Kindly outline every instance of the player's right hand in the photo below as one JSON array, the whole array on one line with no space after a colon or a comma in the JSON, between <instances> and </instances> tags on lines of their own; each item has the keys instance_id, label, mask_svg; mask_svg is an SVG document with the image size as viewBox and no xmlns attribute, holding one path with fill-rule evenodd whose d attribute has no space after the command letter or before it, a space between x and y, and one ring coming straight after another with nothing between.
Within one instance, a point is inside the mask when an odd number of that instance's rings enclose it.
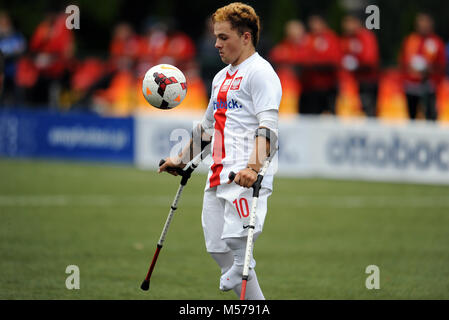
<instances>
[{"instance_id":1,"label":"player's right hand","mask_svg":"<svg viewBox=\"0 0 449 320\"><path fill-rule=\"evenodd\" d=\"M160 173L164 171L165 171L170 174L176 176L178 176L178 173L172 168L178 168L182 169L184 168L186 164L182 163L183 162L179 159L177 159L175 160L169 157L168 156L165 160L165 162L159 167L157 172Z\"/></svg>"}]
</instances>

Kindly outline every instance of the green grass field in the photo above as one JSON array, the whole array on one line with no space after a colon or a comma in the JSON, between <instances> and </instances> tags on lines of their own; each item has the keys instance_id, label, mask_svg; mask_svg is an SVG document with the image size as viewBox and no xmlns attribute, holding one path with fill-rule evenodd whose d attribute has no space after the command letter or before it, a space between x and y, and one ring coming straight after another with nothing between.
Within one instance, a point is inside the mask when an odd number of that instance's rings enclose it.
<instances>
[{"instance_id":1,"label":"green grass field","mask_svg":"<svg viewBox=\"0 0 449 320\"><path fill-rule=\"evenodd\" d=\"M233 292L221 293L218 288L219 268L205 250L201 225L202 194L206 175L195 174L185 189L153 276L150 291L144 292L138 287L145 276L170 205L179 183L179 178L124 166L2 159L0 165L0 299L236 299ZM255 247L259 281L267 299L449 299L449 187L311 179L288 179L276 178L264 230ZM372 264L380 267L380 290L365 289L365 268ZM68 290L65 286L67 265L76 265L80 267L81 290Z\"/></svg>"}]
</instances>

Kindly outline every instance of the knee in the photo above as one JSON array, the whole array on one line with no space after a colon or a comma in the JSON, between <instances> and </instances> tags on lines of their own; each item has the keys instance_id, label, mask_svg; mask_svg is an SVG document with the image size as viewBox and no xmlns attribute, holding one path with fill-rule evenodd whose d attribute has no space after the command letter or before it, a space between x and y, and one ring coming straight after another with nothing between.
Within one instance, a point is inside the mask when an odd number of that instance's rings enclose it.
<instances>
[{"instance_id":1,"label":"knee","mask_svg":"<svg viewBox=\"0 0 449 320\"><path fill-rule=\"evenodd\" d=\"M228 247L232 250L234 251L239 250L245 250L246 248L247 241L247 237L234 237L232 238L225 238L223 239ZM253 244L255 243L261 232L255 232L253 236Z\"/></svg>"},{"instance_id":2,"label":"knee","mask_svg":"<svg viewBox=\"0 0 449 320\"><path fill-rule=\"evenodd\" d=\"M225 238L224 240L229 248L231 249L233 256L233 263L234 265L243 266L244 264L246 253L247 238L245 237L241 237L243 238ZM251 251L251 259L250 261L249 268L254 268L256 264L256 262L253 256L253 254Z\"/></svg>"},{"instance_id":3,"label":"knee","mask_svg":"<svg viewBox=\"0 0 449 320\"><path fill-rule=\"evenodd\" d=\"M232 251L241 250L246 248L246 237L243 237L239 238L225 238L224 240L226 244Z\"/></svg>"}]
</instances>

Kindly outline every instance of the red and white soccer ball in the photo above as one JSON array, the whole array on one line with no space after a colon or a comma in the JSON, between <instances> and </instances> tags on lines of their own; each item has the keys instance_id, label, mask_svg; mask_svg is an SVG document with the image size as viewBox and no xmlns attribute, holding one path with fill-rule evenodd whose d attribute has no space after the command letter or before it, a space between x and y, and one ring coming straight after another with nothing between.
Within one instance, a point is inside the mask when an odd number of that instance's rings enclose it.
<instances>
[{"instance_id":1,"label":"red and white soccer ball","mask_svg":"<svg viewBox=\"0 0 449 320\"><path fill-rule=\"evenodd\" d=\"M153 106L160 109L170 109L174 108L180 104L186 96L187 88L186 79L182 71L174 66L167 64L162 64L151 67L146 73L142 85L143 94L148 102Z\"/></svg>"}]
</instances>

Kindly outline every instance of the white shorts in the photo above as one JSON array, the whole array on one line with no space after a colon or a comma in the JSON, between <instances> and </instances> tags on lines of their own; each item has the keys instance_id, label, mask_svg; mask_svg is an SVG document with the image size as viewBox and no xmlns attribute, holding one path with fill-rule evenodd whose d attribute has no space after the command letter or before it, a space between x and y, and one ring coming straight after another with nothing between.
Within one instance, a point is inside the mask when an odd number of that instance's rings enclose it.
<instances>
[{"instance_id":1,"label":"white shorts","mask_svg":"<svg viewBox=\"0 0 449 320\"><path fill-rule=\"evenodd\" d=\"M202 223L207 252L228 252L230 249L223 239L227 238L246 237L248 232L248 228L243 228L249 224L249 216L252 203L252 199L253 189L241 187L235 183L231 183L210 188L205 190L204 194L202 216ZM257 204L255 230L255 238L262 232L263 226L267 211L267 200L273 191L267 188L261 188Z\"/></svg>"}]
</instances>

